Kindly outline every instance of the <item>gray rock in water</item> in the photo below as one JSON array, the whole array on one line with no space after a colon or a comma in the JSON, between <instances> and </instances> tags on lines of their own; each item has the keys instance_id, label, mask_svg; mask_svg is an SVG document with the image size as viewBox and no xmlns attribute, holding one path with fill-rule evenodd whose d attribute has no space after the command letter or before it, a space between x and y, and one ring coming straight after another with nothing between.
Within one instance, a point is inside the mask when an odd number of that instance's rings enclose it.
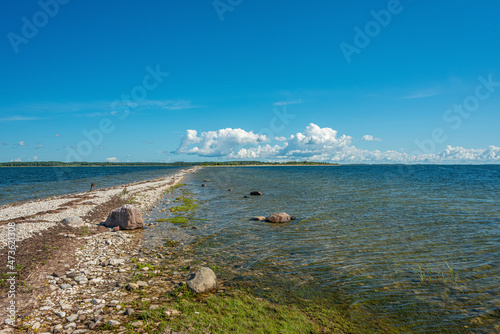
<instances>
[{"instance_id":1,"label":"gray rock in water","mask_svg":"<svg viewBox=\"0 0 500 334\"><path fill-rule=\"evenodd\" d=\"M204 293L212 290L217 287L217 279L215 274L210 268L202 267L196 271L192 278L187 281L188 286L193 292L198 293Z\"/></svg>"},{"instance_id":2,"label":"gray rock in water","mask_svg":"<svg viewBox=\"0 0 500 334\"><path fill-rule=\"evenodd\" d=\"M107 227L112 227L119 226L120 229L125 230L130 230L144 227L144 221L140 212L134 205L127 204L111 212L108 216L104 224Z\"/></svg>"},{"instance_id":3,"label":"gray rock in water","mask_svg":"<svg viewBox=\"0 0 500 334\"><path fill-rule=\"evenodd\" d=\"M71 216L73 217L68 217L63 219L62 222L72 227L80 227L84 225L84 223L82 219L80 217L76 216Z\"/></svg>"},{"instance_id":4,"label":"gray rock in water","mask_svg":"<svg viewBox=\"0 0 500 334\"><path fill-rule=\"evenodd\" d=\"M252 191L250 194L250 195L257 196L264 195L259 191Z\"/></svg>"},{"instance_id":5,"label":"gray rock in water","mask_svg":"<svg viewBox=\"0 0 500 334\"><path fill-rule=\"evenodd\" d=\"M266 217L264 216L255 216L251 218L251 220L256 221L265 221L266 219Z\"/></svg>"},{"instance_id":6,"label":"gray rock in water","mask_svg":"<svg viewBox=\"0 0 500 334\"><path fill-rule=\"evenodd\" d=\"M284 212L279 212L281 213L273 213L269 216L266 219L266 221L273 223L278 223L287 222L291 220L289 215L288 214Z\"/></svg>"}]
</instances>

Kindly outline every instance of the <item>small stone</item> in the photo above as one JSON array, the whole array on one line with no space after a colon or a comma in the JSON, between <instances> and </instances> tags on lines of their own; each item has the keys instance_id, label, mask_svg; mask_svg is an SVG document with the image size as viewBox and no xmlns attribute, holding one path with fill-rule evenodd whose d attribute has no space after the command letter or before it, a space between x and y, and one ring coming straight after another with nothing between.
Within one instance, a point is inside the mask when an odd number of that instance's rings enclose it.
<instances>
[{"instance_id":1,"label":"small stone","mask_svg":"<svg viewBox=\"0 0 500 334\"><path fill-rule=\"evenodd\" d=\"M115 226L114 228L113 226L113 232L117 232L120 231L120 227L119 226Z\"/></svg>"},{"instance_id":2,"label":"small stone","mask_svg":"<svg viewBox=\"0 0 500 334\"><path fill-rule=\"evenodd\" d=\"M133 283L128 283L127 288L126 286L127 290L131 291L136 290L140 287L137 284Z\"/></svg>"},{"instance_id":3,"label":"small stone","mask_svg":"<svg viewBox=\"0 0 500 334\"><path fill-rule=\"evenodd\" d=\"M74 314L66 318L66 321L70 323L76 321L78 319L78 315Z\"/></svg>"},{"instance_id":4,"label":"small stone","mask_svg":"<svg viewBox=\"0 0 500 334\"><path fill-rule=\"evenodd\" d=\"M168 316L175 316L181 314L181 312L175 309L171 308L168 309L163 312Z\"/></svg>"},{"instance_id":5,"label":"small stone","mask_svg":"<svg viewBox=\"0 0 500 334\"><path fill-rule=\"evenodd\" d=\"M137 321L130 324L132 327L141 327L143 326L143 322L141 321Z\"/></svg>"},{"instance_id":6,"label":"small stone","mask_svg":"<svg viewBox=\"0 0 500 334\"><path fill-rule=\"evenodd\" d=\"M206 267L202 267L196 271L192 278L187 281L188 286L193 292L198 293L204 293L212 290L217 287L217 279L215 274L212 269Z\"/></svg>"},{"instance_id":7,"label":"small stone","mask_svg":"<svg viewBox=\"0 0 500 334\"><path fill-rule=\"evenodd\" d=\"M65 326L64 325L64 329L76 328L76 323L74 322L72 322L70 323Z\"/></svg>"},{"instance_id":8,"label":"small stone","mask_svg":"<svg viewBox=\"0 0 500 334\"><path fill-rule=\"evenodd\" d=\"M91 302L92 304L97 305L104 303L104 300L100 299L92 299Z\"/></svg>"},{"instance_id":9,"label":"small stone","mask_svg":"<svg viewBox=\"0 0 500 334\"><path fill-rule=\"evenodd\" d=\"M73 287L69 284L62 284L61 283L60 288L64 290L70 289Z\"/></svg>"},{"instance_id":10,"label":"small stone","mask_svg":"<svg viewBox=\"0 0 500 334\"><path fill-rule=\"evenodd\" d=\"M116 306L119 302L119 300L111 300L109 303L110 306Z\"/></svg>"},{"instance_id":11,"label":"small stone","mask_svg":"<svg viewBox=\"0 0 500 334\"><path fill-rule=\"evenodd\" d=\"M121 325L120 322L119 322L115 320L109 320L105 323L108 324L110 326L116 327L117 326Z\"/></svg>"},{"instance_id":12,"label":"small stone","mask_svg":"<svg viewBox=\"0 0 500 334\"><path fill-rule=\"evenodd\" d=\"M34 325L33 323L32 329L35 331L37 331L41 326L42 325L38 322L37 321Z\"/></svg>"},{"instance_id":13,"label":"small stone","mask_svg":"<svg viewBox=\"0 0 500 334\"><path fill-rule=\"evenodd\" d=\"M61 304L61 309L64 310L71 310L72 308L72 306L68 304L63 304L62 306Z\"/></svg>"},{"instance_id":14,"label":"small stone","mask_svg":"<svg viewBox=\"0 0 500 334\"><path fill-rule=\"evenodd\" d=\"M144 271L148 271L149 269L149 267L143 267L142 270Z\"/></svg>"},{"instance_id":15,"label":"small stone","mask_svg":"<svg viewBox=\"0 0 500 334\"><path fill-rule=\"evenodd\" d=\"M63 318L66 316L66 312L62 311L54 313L58 316L58 317Z\"/></svg>"},{"instance_id":16,"label":"small stone","mask_svg":"<svg viewBox=\"0 0 500 334\"><path fill-rule=\"evenodd\" d=\"M61 221L71 227L80 227L84 225L84 224L83 220L79 217L75 216L71 217L65 218Z\"/></svg>"},{"instance_id":17,"label":"small stone","mask_svg":"<svg viewBox=\"0 0 500 334\"><path fill-rule=\"evenodd\" d=\"M264 216L255 216L251 218L251 220L256 221L265 221L266 219L266 217Z\"/></svg>"},{"instance_id":18,"label":"small stone","mask_svg":"<svg viewBox=\"0 0 500 334\"><path fill-rule=\"evenodd\" d=\"M59 324L55 326L53 330L53 333L58 333L62 332L63 327L62 324Z\"/></svg>"},{"instance_id":19,"label":"small stone","mask_svg":"<svg viewBox=\"0 0 500 334\"><path fill-rule=\"evenodd\" d=\"M46 311L51 310L51 307L49 306L43 306L45 307L41 307L40 310L41 311Z\"/></svg>"},{"instance_id":20,"label":"small stone","mask_svg":"<svg viewBox=\"0 0 500 334\"><path fill-rule=\"evenodd\" d=\"M121 310L122 308L123 307L119 304L115 306L116 310Z\"/></svg>"},{"instance_id":21,"label":"small stone","mask_svg":"<svg viewBox=\"0 0 500 334\"><path fill-rule=\"evenodd\" d=\"M156 304L155 305L151 305L149 308L149 310L155 310L159 308L161 306Z\"/></svg>"},{"instance_id":22,"label":"small stone","mask_svg":"<svg viewBox=\"0 0 500 334\"><path fill-rule=\"evenodd\" d=\"M136 284L140 287L148 287L148 283L144 281L137 281Z\"/></svg>"},{"instance_id":23,"label":"small stone","mask_svg":"<svg viewBox=\"0 0 500 334\"><path fill-rule=\"evenodd\" d=\"M124 315L130 316L131 315L134 313L134 309L131 308L127 308L125 312L124 311Z\"/></svg>"}]
</instances>

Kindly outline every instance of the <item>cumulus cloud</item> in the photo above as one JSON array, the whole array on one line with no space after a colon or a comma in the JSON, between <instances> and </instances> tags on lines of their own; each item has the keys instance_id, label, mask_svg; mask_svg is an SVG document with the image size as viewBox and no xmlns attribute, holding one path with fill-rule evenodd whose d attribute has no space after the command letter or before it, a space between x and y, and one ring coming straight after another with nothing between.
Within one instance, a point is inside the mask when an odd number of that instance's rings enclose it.
<instances>
[{"instance_id":1,"label":"cumulus cloud","mask_svg":"<svg viewBox=\"0 0 500 334\"><path fill-rule=\"evenodd\" d=\"M180 154L192 154L206 157L210 156L232 159L269 159L286 161L291 160L302 160L349 163L500 163L500 147L490 146L485 149L469 149L461 147L447 146L444 151L430 154L410 154L403 151L390 150L386 151L359 149L353 143L353 137L346 135L339 135L337 131L328 127L323 128L311 122L304 130L288 137L274 137L277 144L263 143L270 140L265 136L260 135L240 129L226 129L204 132L199 135L196 130L188 130L181 140L179 148L173 153ZM364 135L363 140L374 141L381 140L370 135Z\"/></svg>"},{"instance_id":2,"label":"cumulus cloud","mask_svg":"<svg viewBox=\"0 0 500 334\"><path fill-rule=\"evenodd\" d=\"M26 146L27 144L23 141L21 141L17 144L20 146Z\"/></svg>"},{"instance_id":3,"label":"cumulus cloud","mask_svg":"<svg viewBox=\"0 0 500 334\"><path fill-rule=\"evenodd\" d=\"M243 145L257 145L268 140L266 136L253 133L253 131L246 131L239 128L237 129L228 128L215 131L202 132L199 136L197 130L187 130L186 134L182 136L181 143L178 149L174 153L195 154L200 156L213 157L217 157L228 156L234 153L237 148Z\"/></svg>"},{"instance_id":4,"label":"cumulus cloud","mask_svg":"<svg viewBox=\"0 0 500 334\"><path fill-rule=\"evenodd\" d=\"M106 157L105 162L120 162L118 161L120 160L115 157L110 157L108 158L107 159Z\"/></svg>"},{"instance_id":5,"label":"cumulus cloud","mask_svg":"<svg viewBox=\"0 0 500 334\"><path fill-rule=\"evenodd\" d=\"M368 141L383 141L379 138L376 138L371 135L364 135L362 138L363 140Z\"/></svg>"},{"instance_id":6,"label":"cumulus cloud","mask_svg":"<svg viewBox=\"0 0 500 334\"><path fill-rule=\"evenodd\" d=\"M12 162L22 162L22 158L20 157L15 159L9 160Z\"/></svg>"},{"instance_id":7,"label":"cumulus cloud","mask_svg":"<svg viewBox=\"0 0 500 334\"><path fill-rule=\"evenodd\" d=\"M38 156L33 156L32 160L35 161L37 161L39 159Z\"/></svg>"}]
</instances>

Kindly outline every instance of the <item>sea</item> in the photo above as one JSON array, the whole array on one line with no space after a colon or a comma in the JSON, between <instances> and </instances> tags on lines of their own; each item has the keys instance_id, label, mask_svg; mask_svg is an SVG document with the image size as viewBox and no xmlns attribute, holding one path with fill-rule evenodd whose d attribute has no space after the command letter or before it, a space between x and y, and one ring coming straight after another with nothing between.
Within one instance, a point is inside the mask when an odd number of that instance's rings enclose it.
<instances>
[{"instance_id":1,"label":"sea","mask_svg":"<svg viewBox=\"0 0 500 334\"><path fill-rule=\"evenodd\" d=\"M196 258L217 269L226 280L250 288L261 298L280 303L318 303L326 308L339 306L351 318L392 327L406 333L500 333L500 165L351 165L347 166L300 166L206 167L186 176L185 186L166 196L163 205L171 205L177 196L189 196L197 201L199 207L190 214L191 226L183 227L164 222L144 232L144 247L169 239L177 239L187 244L192 243ZM3 202L45 195L47 186L64 192L85 190L93 179L97 185L123 183L175 173L180 168L122 167L87 167L69 172L60 172L66 176L55 180L38 174L51 172L40 169L18 168L10 171L9 184L5 184L5 169L1 169L0 194ZM255 216L266 216L274 212L286 212L296 218L288 223L275 224L250 220ZM150 223L173 215L159 205L146 220ZM250 196L251 191L262 191L262 196ZM27 188L31 188L31 194L24 194ZM17 189L18 193L11 194L12 189Z\"/></svg>"}]
</instances>

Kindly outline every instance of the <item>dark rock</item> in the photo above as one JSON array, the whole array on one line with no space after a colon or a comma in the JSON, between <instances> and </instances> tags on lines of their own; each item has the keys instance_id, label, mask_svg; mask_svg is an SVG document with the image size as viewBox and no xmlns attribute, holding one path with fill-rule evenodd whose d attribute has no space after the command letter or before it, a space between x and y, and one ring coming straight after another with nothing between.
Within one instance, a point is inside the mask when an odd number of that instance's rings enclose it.
<instances>
[{"instance_id":1,"label":"dark rock","mask_svg":"<svg viewBox=\"0 0 500 334\"><path fill-rule=\"evenodd\" d=\"M257 196L264 195L259 191L252 191L250 194L250 195Z\"/></svg>"},{"instance_id":2,"label":"dark rock","mask_svg":"<svg viewBox=\"0 0 500 334\"><path fill-rule=\"evenodd\" d=\"M124 311L124 315L130 316L131 315L135 312L134 311L132 308L127 308L125 312Z\"/></svg>"},{"instance_id":3,"label":"dark rock","mask_svg":"<svg viewBox=\"0 0 500 334\"><path fill-rule=\"evenodd\" d=\"M242 198L248 198L250 197L246 195Z\"/></svg>"},{"instance_id":4,"label":"dark rock","mask_svg":"<svg viewBox=\"0 0 500 334\"><path fill-rule=\"evenodd\" d=\"M229 190L228 188L228 191L232 191L231 187Z\"/></svg>"},{"instance_id":5,"label":"dark rock","mask_svg":"<svg viewBox=\"0 0 500 334\"><path fill-rule=\"evenodd\" d=\"M296 217L294 216L290 216L290 220L296 220Z\"/></svg>"},{"instance_id":6,"label":"dark rock","mask_svg":"<svg viewBox=\"0 0 500 334\"><path fill-rule=\"evenodd\" d=\"M204 183L203 182L201 186L203 187L206 187L206 184Z\"/></svg>"},{"instance_id":7,"label":"dark rock","mask_svg":"<svg viewBox=\"0 0 500 334\"><path fill-rule=\"evenodd\" d=\"M204 293L213 290L217 287L217 279L215 273L210 268L206 267L202 267L195 272L195 273L187 282L189 289L196 293Z\"/></svg>"},{"instance_id":8,"label":"dark rock","mask_svg":"<svg viewBox=\"0 0 500 334\"><path fill-rule=\"evenodd\" d=\"M290 217L287 213L283 212L279 212L281 213L273 213L269 216L266 219L266 221L273 223L277 223L286 222L290 221Z\"/></svg>"},{"instance_id":9,"label":"dark rock","mask_svg":"<svg viewBox=\"0 0 500 334\"><path fill-rule=\"evenodd\" d=\"M126 230L130 230L139 228L143 228L145 224L140 212L134 205L127 204L111 212L107 218L104 224L107 227L113 227L117 226L121 229Z\"/></svg>"}]
</instances>

